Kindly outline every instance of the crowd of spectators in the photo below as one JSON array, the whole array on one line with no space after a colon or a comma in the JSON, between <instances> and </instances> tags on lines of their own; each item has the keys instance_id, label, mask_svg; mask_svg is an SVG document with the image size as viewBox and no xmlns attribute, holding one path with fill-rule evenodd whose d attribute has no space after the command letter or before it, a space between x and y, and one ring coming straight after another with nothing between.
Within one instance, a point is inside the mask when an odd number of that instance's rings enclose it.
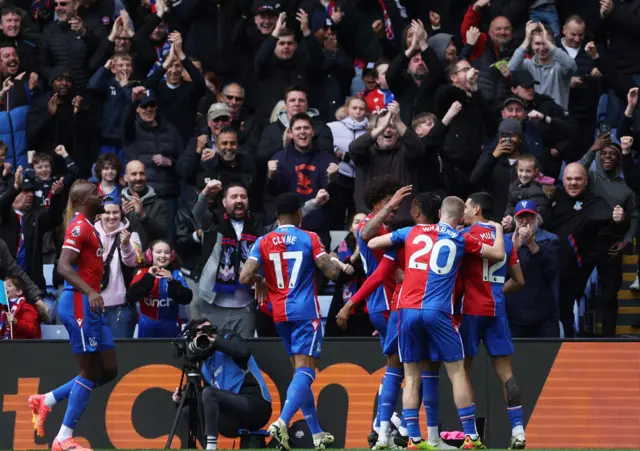
<instances>
[{"instance_id":1,"label":"crowd of spectators","mask_svg":"<svg viewBox=\"0 0 640 451\"><path fill-rule=\"evenodd\" d=\"M103 299L114 337L131 337L142 320L175 323L179 304L186 304L187 318L204 318L246 336L274 334L268 302L258 305L254 291L238 283L239 272L255 240L274 226L273 200L283 192L295 192L305 204L302 227L315 232L356 269L352 280L335 286L333 311L349 299L364 277L352 231L371 208L364 193L370 184L386 176L417 193L431 190L465 199L474 192L486 191L494 197L491 219L502 222L518 252L527 285L506 299L513 336L548 337L575 335L574 301L580 297L594 268L598 269L601 292L597 309L604 336L615 336L623 257L636 237L640 166L634 152L634 141L640 143L637 108L640 77L640 2L625 0L93 0L5 0L0 11L0 276L12 293L11 313L4 316L3 335L10 324L27 336L21 320L56 322L45 302L43 263L55 263L64 229L74 212L66 209L68 188L79 178L95 182L104 197L105 211L94 225L104 247ZM370 334L362 311L347 332L339 332L330 313L326 327L338 334ZM399 206L396 226L408 224L411 196ZM145 286L146 273L169 280L166 284ZM343 242L331 242L331 231L350 231ZM163 336L146 328L145 336Z\"/></svg>"}]
</instances>

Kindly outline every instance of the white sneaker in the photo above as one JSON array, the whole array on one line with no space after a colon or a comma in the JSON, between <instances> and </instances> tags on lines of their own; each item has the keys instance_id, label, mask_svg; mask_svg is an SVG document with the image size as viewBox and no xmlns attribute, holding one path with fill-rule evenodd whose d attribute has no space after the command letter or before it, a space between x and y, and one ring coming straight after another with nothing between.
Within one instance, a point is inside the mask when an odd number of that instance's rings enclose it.
<instances>
[{"instance_id":1,"label":"white sneaker","mask_svg":"<svg viewBox=\"0 0 640 451\"><path fill-rule=\"evenodd\" d=\"M322 438L314 439L314 447L316 450L320 450L325 449L327 445L332 445L335 441L335 437L331 434L327 432L322 433L324 434Z\"/></svg>"},{"instance_id":2,"label":"white sneaker","mask_svg":"<svg viewBox=\"0 0 640 451\"><path fill-rule=\"evenodd\" d=\"M525 435L523 434L519 434L516 436L511 438L510 446L509 449L525 449L526 447L526 442Z\"/></svg>"},{"instance_id":3,"label":"white sneaker","mask_svg":"<svg viewBox=\"0 0 640 451\"><path fill-rule=\"evenodd\" d=\"M433 443L429 441L428 443L436 449L447 450L458 449L457 447L449 445L442 440L440 439L437 443Z\"/></svg>"},{"instance_id":4,"label":"white sneaker","mask_svg":"<svg viewBox=\"0 0 640 451\"><path fill-rule=\"evenodd\" d=\"M268 433L279 443L281 447L288 451L290 451L289 439L287 427L282 420L278 419L273 423L269 426Z\"/></svg>"},{"instance_id":5,"label":"white sneaker","mask_svg":"<svg viewBox=\"0 0 640 451\"><path fill-rule=\"evenodd\" d=\"M638 276L637 276L634 281L630 286L630 290L635 291L640 291L640 280Z\"/></svg>"},{"instance_id":6,"label":"white sneaker","mask_svg":"<svg viewBox=\"0 0 640 451\"><path fill-rule=\"evenodd\" d=\"M372 450L397 450L402 448L395 444L393 435L389 435L389 436L385 438L379 437L377 442L372 448Z\"/></svg>"}]
</instances>

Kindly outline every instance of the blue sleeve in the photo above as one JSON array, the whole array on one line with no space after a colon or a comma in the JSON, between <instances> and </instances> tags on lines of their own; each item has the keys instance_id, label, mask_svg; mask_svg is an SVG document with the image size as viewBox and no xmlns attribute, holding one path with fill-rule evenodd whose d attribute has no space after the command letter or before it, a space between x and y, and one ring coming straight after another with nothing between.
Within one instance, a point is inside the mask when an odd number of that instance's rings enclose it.
<instances>
[{"instance_id":1,"label":"blue sleeve","mask_svg":"<svg viewBox=\"0 0 640 451\"><path fill-rule=\"evenodd\" d=\"M262 259L260 251L260 244L263 238L264 237L259 237L254 244L250 252L249 258L253 258L255 260L260 264L262 264Z\"/></svg>"},{"instance_id":2,"label":"blue sleeve","mask_svg":"<svg viewBox=\"0 0 640 451\"><path fill-rule=\"evenodd\" d=\"M395 246L402 245L400 244L404 245L406 239L409 233L413 228L414 227L404 227L406 228L399 229L393 232L392 231L391 238L392 244Z\"/></svg>"},{"instance_id":3,"label":"blue sleeve","mask_svg":"<svg viewBox=\"0 0 640 451\"><path fill-rule=\"evenodd\" d=\"M172 273L173 279L181 283L181 285L185 288L189 288L185 280L184 279L182 274L180 270L173 270Z\"/></svg>"}]
</instances>

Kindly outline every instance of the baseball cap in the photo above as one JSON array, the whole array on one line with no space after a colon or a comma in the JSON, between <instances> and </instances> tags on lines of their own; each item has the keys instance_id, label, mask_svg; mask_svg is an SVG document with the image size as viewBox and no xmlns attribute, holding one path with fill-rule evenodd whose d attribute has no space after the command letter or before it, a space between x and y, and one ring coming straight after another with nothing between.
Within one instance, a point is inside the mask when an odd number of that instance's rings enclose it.
<instances>
[{"instance_id":1,"label":"baseball cap","mask_svg":"<svg viewBox=\"0 0 640 451\"><path fill-rule=\"evenodd\" d=\"M510 87L515 87L520 86L524 88L530 88L536 85L541 84L535 80L531 73L525 70L519 70L511 72L510 83Z\"/></svg>"},{"instance_id":2,"label":"baseball cap","mask_svg":"<svg viewBox=\"0 0 640 451\"><path fill-rule=\"evenodd\" d=\"M518 217L517 216L524 213L528 213L532 214L537 215L537 206L534 201L530 200L520 200L516 205L514 209L514 216Z\"/></svg>"},{"instance_id":3,"label":"baseball cap","mask_svg":"<svg viewBox=\"0 0 640 451\"><path fill-rule=\"evenodd\" d=\"M374 62L368 62L364 67L362 73L362 77L366 76L370 74L375 76L376 74L375 69L376 63Z\"/></svg>"},{"instance_id":4,"label":"baseball cap","mask_svg":"<svg viewBox=\"0 0 640 451\"><path fill-rule=\"evenodd\" d=\"M324 28L329 28L333 26L333 22L325 10L315 10L312 14L310 20L310 24L311 32L314 33L318 30Z\"/></svg>"},{"instance_id":5,"label":"baseball cap","mask_svg":"<svg viewBox=\"0 0 640 451\"><path fill-rule=\"evenodd\" d=\"M514 119L509 118L503 120L500 124L498 130L499 133L512 134L522 134L522 127L520 122Z\"/></svg>"},{"instance_id":6,"label":"baseball cap","mask_svg":"<svg viewBox=\"0 0 640 451\"><path fill-rule=\"evenodd\" d=\"M504 108L509 104L515 102L519 104L524 108L525 108L525 105L522 99L513 96L508 98L503 102L503 108Z\"/></svg>"},{"instance_id":7,"label":"baseball cap","mask_svg":"<svg viewBox=\"0 0 640 451\"><path fill-rule=\"evenodd\" d=\"M20 189L22 191L36 191L37 189L35 182L31 179L26 177L24 177Z\"/></svg>"},{"instance_id":8,"label":"baseball cap","mask_svg":"<svg viewBox=\"0 0 640 451\"><path fill-rule=\"evenodd\" d=\"M157 106L157 101L155 96L152 90L148 89L147 89L144 96L140 101L140 106L143 106L151 104L156 104Z\"/></svg>"},{"instance_id":9,"label":"baseball cap","mask_svg":"<svg viewBox=\"0 0 640 451\"><path fill-rule=\"evenodd\" d=\"M278 15L281 11L281 5L279 1L270 0L266 0L262 2L258 2L255 8L255 15Z\"/></svg>"},{"instance_id":10,"label":"baseball cap","mask_svg":"<svg viewBox=\"0 0 640 451\"><path fill-rule=\"evenodd\" d=\"M227 105L223 103L215 103L210 106L208 113L208 120L213 120L219 117L226 116L231 117L232 115Z\"/></svg>"}]
</instances>

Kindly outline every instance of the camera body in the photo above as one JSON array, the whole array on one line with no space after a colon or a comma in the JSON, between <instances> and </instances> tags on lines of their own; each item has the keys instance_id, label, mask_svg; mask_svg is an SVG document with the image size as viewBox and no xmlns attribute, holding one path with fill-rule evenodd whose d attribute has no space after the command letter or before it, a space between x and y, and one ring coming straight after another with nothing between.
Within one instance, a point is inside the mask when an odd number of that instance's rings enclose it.
<instances>
[{"instance_id":1,"label":"camera body","mask_svg":"<svg viewBox=\"0 0 640 451\"><path fill-rule=\"evenodd\" d=\"M217 327L212 325L207 325L198 329L195 327L186 327L179 340L173 342L174 349L176 358L183 358L190 362L199 362L207 359L212 353L213 345L209 339L217 333Z\"/></svg>"}]
</instances>

